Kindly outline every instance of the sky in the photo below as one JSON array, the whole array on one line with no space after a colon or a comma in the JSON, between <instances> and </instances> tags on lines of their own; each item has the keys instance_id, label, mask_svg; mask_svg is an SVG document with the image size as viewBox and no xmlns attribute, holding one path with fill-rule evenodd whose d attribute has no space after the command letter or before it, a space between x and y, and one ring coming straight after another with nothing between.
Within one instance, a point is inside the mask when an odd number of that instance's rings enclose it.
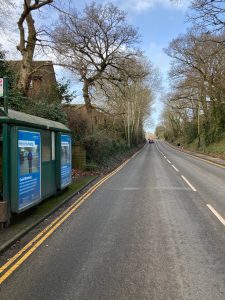
<instances>
[{"instance_id":1,"label":"sky","mask_svg":"<svg viewBox=\"0 0 225 300\"><path fill-rule=\"evenodd\" d=\"M141 42L140 47L156 68L159 68L162 75L163 86L166 92L168 88L168 82L167 75L170 65L170 58L164 53L163 49L168 47L171 40L175 38L180 34L185 33L190 24L188 24L186 15L190 4L190 0L171 1L169 0L114 0L113 3L127 12L127 19L128 23L138 28L141 36ZM145 130L149 132L154 132L155 128L160 121L160 116L162 109L162 94L158 93L152 107L152 113L150 119L146 121ZM89 3L92 1L85 1L76 0L76 7L81 10L85 3ZM97 0L96 3L104 3L107 1Z\"/></svg>"},{"instance_id":2,"label":"sky","mask_svg":"<svg viewBox=\"0 0 225 300\"><path fill-rule=\"evenodd\" d=\"M168 87L167 73L170 65L170 60L164 52L163 49L168 47L171 40L175 38L180 34L184 33L190 25L186 20L186 15L190 4L190 0L179 0L174 2L169 0L110 0L116 5L127 12L127 22L131 25L138 28L141 36L141 42L139 47L143 50L146 56L148 57L155 67L159 68L163 79L163 84L165 91ZM146 131L151 132L154 130L160 120L160 115L162 108L162 102L160 102L161 95L158 93L152 109L151 119L146 122ZM15 48L14 40L17 40L17 30L15 26L14 33L9 36L7 34L3 34L0 42L10 53L11 59L17 55L16 50L12 51L10 50ZM86 3L90 3L93 1L85 0L71 0L74 2L74 6L79 10L83 8ZM81 101L81 86L76 86L78 97L77 101ZM63 74L60 70L56 69L59 76L68 76L68 74ZM95 2L103 4L107 2L103 0L96 0Z\"/></svg>"},{"instance_id":3,"label":"sky","mask_svg":"<svg viewBox=\"0 0 225 300\"><path fill-rule=\"evenodd\" d=\"M129 0L125 1L122 1L124 7L128 12L128 18L132 25L137 26L142 37L141 47L154 66L158 67L162 75L162 85L164 89L162 93L158 93L156 98L152 107L152 112L150 120L147 121L145 130L153 133L155 128L160 121L160 117L163 105L162 102L162 96L169 86L167 75L170 65L170 58L164 53L163 49L167 48L170 42L180 34L185 33L190 24L187 23L187 11L191 1L184 0L177 4L172 3L168 0Z\"/></svg>"}]
</instances>

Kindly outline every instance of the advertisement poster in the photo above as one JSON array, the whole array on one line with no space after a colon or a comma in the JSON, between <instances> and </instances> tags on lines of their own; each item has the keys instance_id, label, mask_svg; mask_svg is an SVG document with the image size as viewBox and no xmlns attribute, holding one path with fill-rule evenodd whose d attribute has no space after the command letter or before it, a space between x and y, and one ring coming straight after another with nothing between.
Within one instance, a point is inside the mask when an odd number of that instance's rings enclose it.
<instances>
[{"instance_id":1,"label":"advertisement poster","mask_svg":"<svg viewBox=\"0 0 225 300\"><path fill-rule=\"evenodd\" d=\"M71 159L71 136L69 135L61 135L61 188L71 183L72 178L71 175L72 168Z\"/></svg>"},{"instance_id":2,"label":"advertisement poster","mask_svg":"<svg viewBox=\"0 0 225 300\"><path fill-rule=\"evenodd\" d=\"M40 152L41 142L40 133L20 130L18 132L18 190L19 206L19 210L41 199L41 174L40 165L41 161Z\"/></svg>"}]
</instances>

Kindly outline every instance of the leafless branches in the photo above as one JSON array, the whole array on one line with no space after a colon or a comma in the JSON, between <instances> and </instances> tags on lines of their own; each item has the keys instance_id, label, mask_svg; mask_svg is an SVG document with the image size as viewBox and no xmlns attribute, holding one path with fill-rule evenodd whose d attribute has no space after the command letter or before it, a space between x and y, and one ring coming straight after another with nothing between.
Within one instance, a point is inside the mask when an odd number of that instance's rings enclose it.
<instances>
[{"instance_id":1,"label":"leafless branches","mask_svg":"<svg viewBox=\"0 0 225 300\"><path fill-rule=\"evenodd\" d=\"M221 0L194 0L191 5L192 11L190 18L194 23L199 25L206 29L211 31L224 30L225 24L225 1Z\"/></svg>"},{"instance_id":2,"label":"leafless branches","mask_svg":"<svg viewBox=\"0 0 225 300\"><path fill-rule=\"evenodd\" d=\"M169 74L171 81L171 91L167 98L167 107L164 116L167 120L167 124L175 135L179 135L182 131L185 135L186 126L193 126L198 123L198 133L199 131L200 121L207 128L207 124L211 123L215 124L219 123L221 125L214 125L214 132L219 132L215 126L221 126L220 131L224 123L222 120L223 112L220 108L224 102L225 94L224 82L225 80L225 71L224 67L225 47L221 42L225 37L222 35L198 32L195 30L190 31L186 34L175 39L171 42L166 52L172 59L171 69Z\"/></svg>"},{"instance_id":3,"label":"leafless branches","mask_svg":"<svg viewBox=\"0 0 225 300\"><path fill-rule=\"evenodd\" d=\"M128 121L129 123L131 136L132 140L138 143L138 138L140 137L140 133L143 129L143 124L147 117L149 117L154 96L154 91L153 89L159 82L157 74L151 64L149 63L142 57L131 64L117 69L116 77L121 78L121 81L108 81L100 80L96 86L97 92L97 105L102 107L113 115L117 125L119 121L124 128L124 132L128 133ZM128 116L128 106L129 108L129 119ZM136 75L132 77L132 73Z\"/></svg>"},{"instance_id":4,"label":"leafless branches","mask_svg":"<svg viewBox=\"0 0 225 300\"><path fill-rule=\"evenodd\" d=\"M11 0L7 1L3 0L0 0L0 27L3 31L9 24L9 19L12 12L15 7L15 1Z\"/></svg>"},{"instance_id":5,"label":"leafless branches","mask_svg":"<svg viewBox=\"0 0 225 300\"><path fill-rule=\"evenodd\" d=\"M83 84L83 96L88 109L91 107L91 100L89 91L97 81L103 78L108 79L112 74L111 69L117 69L122 59L127 62L132 60L139 53L134 47L140 38L136 29L126 23L125 13L112 4L100 5L93 3L86 6L82 13L74 10L69 13L62 13L60 16L60 21L50 35L54 47L57 51L57 57L61 62L71 66L70 68ZM117 79L112 77L109 79Z\"/></svg>"}]
</instances>

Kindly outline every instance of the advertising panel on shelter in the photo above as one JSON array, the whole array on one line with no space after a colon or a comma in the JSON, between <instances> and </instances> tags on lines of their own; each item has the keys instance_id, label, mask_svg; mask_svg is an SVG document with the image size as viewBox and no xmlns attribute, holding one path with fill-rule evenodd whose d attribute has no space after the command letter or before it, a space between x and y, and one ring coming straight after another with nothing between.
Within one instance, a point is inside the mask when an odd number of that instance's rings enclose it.
<instances>
[{"instance_id":1,"label":"advertising panel on shelter","mask_svg":"<svg viewBox=\"0 0 225 300\"><path fill-rule=\"evenodd\" d=\"M18 190L19 210L34 203L41 199L41 156L40 158L41 140L40 133L36 132L27 131L19 130L18 133Z\"/></svg>"},{"instance_id":2,"label":"advertising panel on shelter","mask_svg":"<svg viewBox=\"0 0 225 300\"><path fill-rule=\"evenodd\" d=\"M72 173L71 152L71 136L69 135L61 135L61 188L66 186L70 184L72 180L72 176L71 178Z\"/></svg>"}]
</instances>

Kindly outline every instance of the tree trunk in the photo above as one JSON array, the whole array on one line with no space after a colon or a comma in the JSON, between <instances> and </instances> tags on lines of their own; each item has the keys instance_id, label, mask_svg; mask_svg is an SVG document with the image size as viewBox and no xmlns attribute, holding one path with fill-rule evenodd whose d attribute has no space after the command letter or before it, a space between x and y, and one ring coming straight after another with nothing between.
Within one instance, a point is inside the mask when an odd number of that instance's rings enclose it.
<instances>
[{"instance_id":1,"label":"tree trunk","mask_svg":"<svg viewBox=\"0 0 225 300\"><path fill-rule=\"evenodd\" d=\"M20 89L24 96L27 96L28 94L31 78L30 75L31 72L32 56L31 56L27 53L26 52L23 56L23 59L21 63L20 70L20 74L18 84L18 88Z\"/></svg>"},{"instance_id":2,"label":"tree trunk","mask_svg":"<svg viewBox=\"0 0 225 300\"><path fill-rule=\"evenodd\" d=\"M37 33L34 25L34 21L30 12L26 15L25 21L26 20L27 25L28 29L28 36L27 43L25 42L24 31L22 20L23 19L19 20L18 25L20 32L21 39L20 41L20 45L18 46L18 50L20 51L22 56L22 60L20 70L20 74L18 83L18 87L26 97L28 94L31 78L32 65L35 47Z\"/></svg>"},{"instance_id":3,"label":"tree trunk","mask_svg":"<svg viewBox=\"0 0 225 300\"><path fill-rule=\"evenodd\" d=\"M138 146L139 142L139 134L140 120L140 110L138 107L137 112L136 127L135 132L136 130L136 143Z\"/></svg>"},{"instance_id":4,"label":"tree trunk","mask_svg":"<svg viewBox=\"0 0 225 300\"><path fill-rule=\"evenodd\" d=\"M19 46L18 44L17 48L20 52L22 56L22 61L20 69L19 80L17 86L26 97L28 94L31 79L32 65L33 59L37 38L37 34L34 23L31 13L32 10L36 10L44 6L53 2L53 0L47 0L39 2L38 1L24 0L23 10L18 21L18 26L20 37ZM24 24L25 20L27 25L27 40L26 37L26 33L24 28Z\"/></svg>"},{"instance_id":5,"label":"tree trunk","mask_svg":"<svg viewBox=\"0 0 225 300\"><path fill-rule=\"evenodd\" d=\"M87 109L87 112L90 113L92 108L91 104L91 100L89 94L89 90L90 84L88 80L86 78L84 81L83 89L82 89L84 101Z\"/></svg>"}]
</instances>

